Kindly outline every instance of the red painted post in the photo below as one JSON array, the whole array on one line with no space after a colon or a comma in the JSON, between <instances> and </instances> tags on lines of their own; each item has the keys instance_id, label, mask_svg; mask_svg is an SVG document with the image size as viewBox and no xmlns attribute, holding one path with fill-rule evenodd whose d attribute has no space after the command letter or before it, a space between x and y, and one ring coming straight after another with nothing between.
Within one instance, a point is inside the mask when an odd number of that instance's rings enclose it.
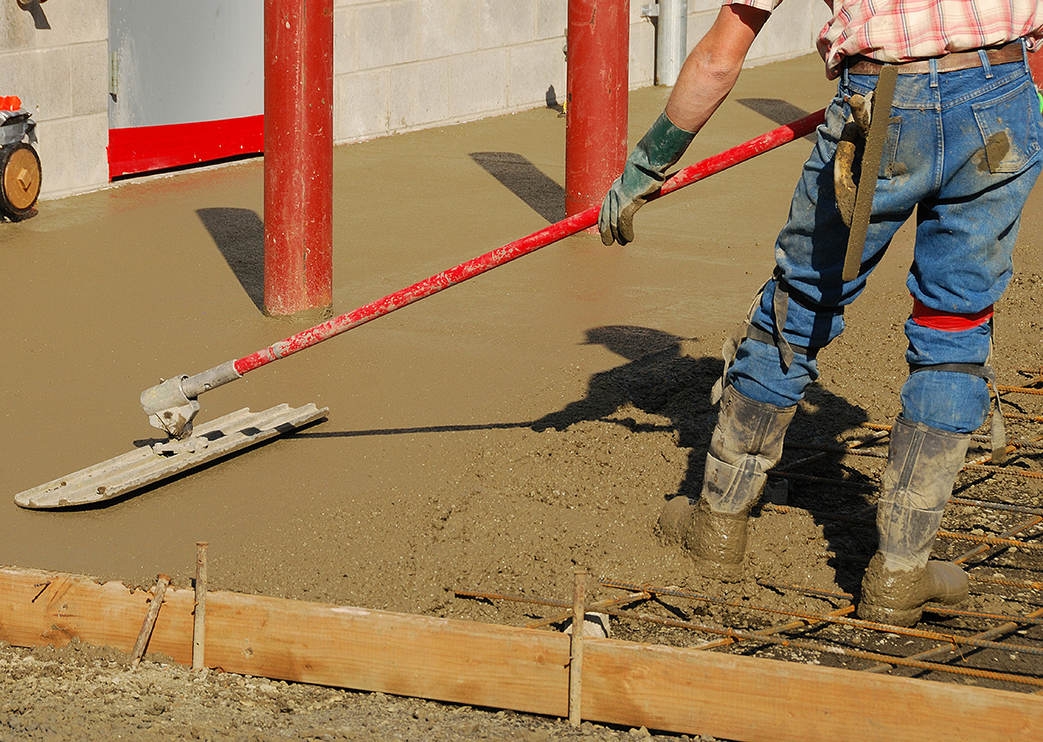
<instances>
[{"instance_id":1,"label":"red painted post","mask_svg":"<svg viewBox=\"0 0 1043 742\"><path fill-rule=\"evenodd\" d=\"M605 194L622 169L627 153L629 30L629 0L569 0L567 38L566 145L565 206L567 215L577 214L601 202Z\"/></svg>"},{"instance_id":2,"label":"red painted post","mask_svg":"<svg viewBox=\"0 0 1043 742\"><path fill-rule=\"evenodd\" d=\"M289 315L310 310L328 312L332 304L332 200L333 0L264 0L265 81L264 88L265 201L264 312L270 315Z\"/></svg>"}]
</instances>

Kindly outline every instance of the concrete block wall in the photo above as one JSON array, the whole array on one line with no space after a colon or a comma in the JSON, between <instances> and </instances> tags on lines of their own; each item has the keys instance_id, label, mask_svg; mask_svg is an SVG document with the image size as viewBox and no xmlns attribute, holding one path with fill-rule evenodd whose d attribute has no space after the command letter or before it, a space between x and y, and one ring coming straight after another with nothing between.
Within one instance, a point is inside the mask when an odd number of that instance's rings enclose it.
<instances>
[{"instance_id":1,"label":"concrete block wall","mask_svg":"<svg viewBox=\"0 0 1043 742\"><path fill-rule=\"evenodd\" d=\"M568 0L335 0L335 141L347 142L531 108L563 101L566 81L565 39ZM815 37L828 12L819 0L787 0L776 12L748 57L751 65L795 56L813 51ZM630 0L630 88L654 84L655 26L641 12L652 0ZM720 7L720 0L689 0L688 40L691 47L711 25Z\"/></svg>"},{"instance_id":2,"label":"concrete block wall","mask_svg":"<svg viewBox=\"0 0 1043 742\"><path fill-rule=\"evenodd\" d=\"M108 35L107 0L78 0L74 2L50 2L27 9L10 0L1 0L0 5L0 95L18 95L36 120L42 169L42 193L46 197L90 190L104 185L108 179L107 155L108 131L107 99L108 85Z\"/></svg>"},{"instance_id":3,"label":"concrete block wall","mask_svg":"<svg viewBox=\"0 0 1043 742\"><path fill-rule=\"evenodd\" d=\"M335 0L335 95L334 140L344 142L530 108L564 98L565 76L564 46L567 0Z\"/></svg>"},{"instance_id":4,"label":"concrete block wall","mask_svg":"<svg viewBox=\"0 0 1043 742\"><path fill-rule=\"evenodd\" d=\"M790 58L814 51L818 34L831 15L827 7L821 0L786 0L775 10L753 45L747 57L746 67L750 67ZM711 26L720 9L721 0L688 0L688 16L687 37L689 50Z\"/></svg>"},{"instance_id":5,"label":"concrete block wall","mask_svg":"<svg viewBox=\"0 0 1043 742\"><path fill-rule=\"evenodd\" d=\"M340 143L469 120L563 102L566 82L565 38L568 0L334 0L335 45L334 78L334 139ZM0 0L0 95L19 95L37 118L43 169L43 196L50 197L91 190L107 183L108 0L43 3L26 10L11 0ZM825 20L825 5L817 0L787 0L777 11L750 54L750 65L807 53L813 49L815 34ZM643 87L654 83L655 27L641 12L652 0L630 0L630 88ZM693 46L717 16L719 0L689 0L688 42Z\"/></svg>"}]
</instances>

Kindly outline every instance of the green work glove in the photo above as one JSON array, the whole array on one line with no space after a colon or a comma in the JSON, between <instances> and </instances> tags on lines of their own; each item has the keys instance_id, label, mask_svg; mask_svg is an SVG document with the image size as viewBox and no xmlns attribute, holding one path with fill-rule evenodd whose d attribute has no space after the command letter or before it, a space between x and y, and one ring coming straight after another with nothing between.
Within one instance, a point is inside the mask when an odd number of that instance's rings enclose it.
<instances>
[{"instance_id":1,"label":"green work glove","mask_svg":"<svg viewBox=\"0 0 1043 742\"><path fill-rule=\"evenodd\" d=\"M646 133L626 161L622 175L613 184L605 198L599 214L598 223L602 241L606 246L615 242L624 245L634 240L633 217L637 210L647 202L647 197L657 192L665 181L667 169L677 162L696 134L677 127L663 112Z\"/></svg>"}]
</instances>

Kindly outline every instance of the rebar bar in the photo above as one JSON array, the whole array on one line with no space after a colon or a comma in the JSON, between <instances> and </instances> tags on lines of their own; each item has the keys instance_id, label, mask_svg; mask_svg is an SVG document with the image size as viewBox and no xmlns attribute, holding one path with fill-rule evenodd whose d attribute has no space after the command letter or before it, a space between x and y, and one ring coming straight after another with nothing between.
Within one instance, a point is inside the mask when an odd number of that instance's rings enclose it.
<instances>
[{"instance_id":1,"label":"rebar bar","mask_svg":"<svg viewBox=\"0 0 1043 742\"><path fill-rule=\"evenodd\" d=\"M804 627L811 628L822 622L801 619L781 624L777 624L765 629L761 629L758 633L770 635L798 629ZM707 650L736 643L734 639L727 637L692 646L693 650ZM850 605L845 605L824 614L826 616L842 616L854 612L856 606Z\"/></svg>"},{"instance_id":2,"label":"rebar bar","mask_svg":"<svg viewBox=\"0 0 1043 742\"><path fill-rule=\"evenodd\" d=\"M454 590L455 597L488 600L490 601L497 600L555 607L568 607L571 609L572 602L568 601L542 598L535 598L527 596L471 591Z\"/></svg>"},{"instance_id":3,"label":"rebar bar","mask_svg":"<svg viewBox=\"0 0 1043 742\"><path fill-rule=\"evenodd\" d=\"M961 564L975 557L980 557L978 560L979 563L992 556L1007 547L1000 545L987 545L983 544L972 548L951 561L957 564ZM1005 538L1009 538L1028 530L1043 522L1043 516L1034 516L1026 520L1003 532L1000 537Z\"/></svg>"},{"instance_id":4,"label":"rebar bar","mask_svg":"<svg viewBox=\"0 0 1043 742\"><path fill-rule=\"evenodd\" d=\"M997 649L1035 655L1043 656L1043 647L968 639L959 635L887 624L842 616L831 617L820 614L750 605L678 589L648 585L637 585L616 580L603 580L599 583L605 587L630 591L643 590L654 595L675 597L759 612L769 613L881 632L941 642L955 646L962 645L988 649Z\"/></svg>"},{"instance_id":5,"label":"rebar bar","mask_svg":"<svg viewBox=\"0 0 1043 742\"><path fill-rule=\"evenodd\" d=\"M874 482L862 482L833 478L823 477L784 470L771 470L768 476L827 484L834 486L853 488L872 491L878 489L878 484Z\"/></svg>"},{"instance_id":6,"label":"rebar bar","mask_svg":"<svg viewBox=\"0 0 1043 742\"><path fill-rule=\"evenodd\" d=\"M851 455L876 458L887 458L887 453L880 451L865 450L855 447L849 447L838 445L831 445L807 443L792 443L786 442L786 448L790 450L804 450L815 451L823 453L837 453L845 455ZM801 464L806 462L806 458L793 463Z\"/></svg>"},{"instance_id":7,"label":"rebar bar","mask_svg":"<svg viewBox=\"0 0 1043 742\"><path fill-rule=\"evenodd\" d=\"M1034 451L1039 450L1043 450L1043 446L1037 443L1024 442L1018 441L1017 444L1019 450L1029 450ZM987 435L973 435L972 440L976 442L991 444L991 436ZM1038 419L1043 422L1043 417ZM1004 417L1008 417L1007 412Z\"/></svg>"},{"instance_id":8,"label":"rebar bar","mask_svg":"<svg viewBox=\"0 0 1043 742\"><path fill-rule=\"evenodd\" d=\"M1015 421L1038 422L1043 422L1043 416L1034 415L1022 413L1017 413L1008 411L1004 411L1003 415L1005 419Z\"/></svg>"},{"instance_id":9,"label":"rebar bar","mask_svg":"<svg viewBox=\"0 0 1043 742\"><path fill-rule=\"evenodd\" d=\"M730 637L738 641L749 641L795 648L810 651L872 661L891 663L926 670L938 671L992 680L1043 687L1043 679L994 671L933 663L909 658L895 657L875 652L829 645L798 639L781 639L768 634L724 628L632 612L607 609L606 613L619 618L635 620Z\"/></svg>"},{"instance_id":10,"label":"rebar bar","mask_svg":"<svg viewBox=\"0 0 1043 742\"><path fill-rule=\"evenodd\" d=\"M970 581L980 582L986 584L992 584L1019 589L1034 590L1043 590L1043 582L1037 581L1011 580L1013 579L979 576L968 574Z\"/></svg>"},{"instance_id":11,"label":"rebar bar","mask_svg":"<svg viewBox=\"0 0 1043 742\"><path fill-rule=\"evenodd\" d=\"M845 449L850 450L855 449L867 444L874 443L888 436L889 432L889 428L885 431L879 431L872 435L865 438L856 439L845 444ZM800 466L807 464L825 457L826 452L819 452L791 463L787 466L794 467Z\"/></svg>"},{"instance_id":12,"label":"rebar bar","mask_svg":"<svg viewBox=\"0 0 1043 742\"><path fill-rule=\"evenodd\" d=\"M1038 515L1043 516L1043 508L1037 508L1009 503L997 502L960 497L951 497L950 503L956 505L968 506L1008 512L1013 512L1021 514Z\"/></svg>"},{"instance_id":13,"label":"rebar bar","mask_svg":"<svg viewBox=\"0 0 1043 742\"><path fill-rule=\"evenodd\" d=\"M1008 614L1004 614L957 609L929 602L925 606L925 610L934 614L960 617L1019 622L1028 625L1043 625L1043 618L1029 618ZM758 584L775 590L799 592L811 596L839 600L853 600L855 595L842 591L829 591L797 585L758 580Z\"/></svg>"},{"instance_id":14,"label":"rebar bar","mask_svg":"<svg viewBox=\"0 0 1043 742\"><path fill-rule=\"evenodd\" d=\"M852 515L814 510L804 507L792 505L782 505L774 503L766 502L760 505L761 510L765 510L783 513L798 512L805 512L816 518L848 522L870 523L876 518L872 515ZM1024 514L1043 516L1043 509L1004 503L997 503L986 501L954 497L950 499L950 504L977 507L985 509Z\"/></svg>"},{"instance_id":15,"label":"rebar bar","mask_svg":"<svg viewBox=\"0 0 1043 742\"><path fill-rule=\"evenodd\" d=\"M964 471L986 471L993 474L1043 480L1043 473L1025 469L1015 468L1007 466L1002 466L968 463L963 468Z\"/></svg>"},{"instance_id":16,"label":"rebar bar","mask_svg":"<svg viewBox=\"0 0 1043 742\"><path fill-rule=\"evenodd\" d=\"M642 591L618 598L595 601L587 606L588 611L597 611L607 607L614 607L640 601L646 600L652 597L649 593ZM542 628L556 624L562 623L570 619L572 615L571 611L554 616L537 620L526 624L526 628Z\"/></svg>"},{"instance_id":17,"label":"rebar bar","mask_svg":"<svg viewBox=\"0 0 1043 742\"><path fill-rule=\"evenodd\" d=\"M769 476L831 485L872 491L879 487L879 483L872 481L864 482L813 475L790 471L789 469L776 469L769 472ZM984 464L977 461L967 462L960 471L985 471L991 474L1043 480L1043 472L1037 472L1030 470ZM803 463L805 459L787 466L791 467L796 464ZM991 459L991 454L981 460L986 461ZM1014 452L1010 449L1008 453Z\"/></svg>"},{"instance_id":18,"label":"rebar bar","mask_svg":"<svg viewBox=\"0 0 1043 742\"><path fill-rule=\"evenodd\" d=\"M973 635L976 638L990 640L998 638L1014 632L1020 628L1020 623L1010 622ZM919 662L932 658L951 654L955 649L948 647L938 647L912 655L908 660ZM892 668L885 659L883 663L867 668L867 672L883 672L888 671ZM1043 607L1026 615L1025 618L1038 618L1043 616ZM944 664L940 667L949 667ZM890 663L894 664L906 664L904 663Z\"/></svg>"},{"instance_id":19,"label":"rebar bar","mask_svg":"<svg viewBox=\"0 0 1043 742\"><path fill-rule=\"evenodd\" d=\"M1002 393L1019 393L1023 394L1043 396L1043 389L1038 389L1021 386L1000 385L998 384L993 388Z\"/></svg>"},{"instance_id":20,"label":"rebar bar","mask_svg":"<svg viewBox=\"0 0 1043 742\"><path fill-rule=\"evenodd\" d=\"M1043 551L1043 544L1039 543L1031 543L1008 538L986 535L958 533L939 530L937 536L940 538L946 539L967 541L975 543L1013 547L1028 551Z\"/></svg>"}]
</instances>

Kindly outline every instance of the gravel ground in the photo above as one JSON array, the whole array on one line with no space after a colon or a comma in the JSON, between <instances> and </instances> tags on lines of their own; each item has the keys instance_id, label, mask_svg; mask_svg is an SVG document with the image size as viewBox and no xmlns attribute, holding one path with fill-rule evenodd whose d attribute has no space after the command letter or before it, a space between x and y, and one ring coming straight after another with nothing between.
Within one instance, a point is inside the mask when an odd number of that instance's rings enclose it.
<instances>
[{"instance_id":1,"label":"gravel ground","mask_svg":"<svg viewBox=\"0 0 1043 742\"><path fill-rule=\"evenodd\" d=\"M62 649L42 648L31 650L0 646L0 740L132 740L146 742L174 739L259 741L284 740L362 741L367 740L509 740L513 742L543 742L551 740L683 740L712 738L652 735L646 729L620 729L587 723L573 729L565 721L503 711L494 711L373 693L363 693L208 671L195 673L186 668L146 660L132 670L125 654L74 644Z\"/></svg>"}]
</instances>

